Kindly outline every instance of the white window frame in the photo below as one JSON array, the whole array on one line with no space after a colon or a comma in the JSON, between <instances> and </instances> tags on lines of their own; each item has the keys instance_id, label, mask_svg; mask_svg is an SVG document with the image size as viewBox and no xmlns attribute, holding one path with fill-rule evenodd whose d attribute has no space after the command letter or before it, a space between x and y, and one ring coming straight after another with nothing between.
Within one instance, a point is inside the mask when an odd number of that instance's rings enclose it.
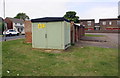
<instances>
[{"instance_id":1,"label":"white window frame","mask_svg":"<svg viewBox=\"0 0 120 78\"><path fill-rule=\"evenodd\" d=\"M112 21L109 21L109 25L112 25Z\"/></svg>"},{"instance_id":2,"label":"white window frame","mask_svg":"<svg viewBox=\"0 0 120 78\"><path fill-rule=\"evenodd\" d=\"M87 21L87 25L90 26L91 26L92 21Z\"/></svg>"},{"instance_id":3,"label":"white window frame","mask_svg":"<svg viewBox=\"0 0 120 78\"><path fill-rule=\"evenodd\" d=\"M106 25L106 21L103 21L102 24L105 25Z\"/></svg>"}]
</instances>

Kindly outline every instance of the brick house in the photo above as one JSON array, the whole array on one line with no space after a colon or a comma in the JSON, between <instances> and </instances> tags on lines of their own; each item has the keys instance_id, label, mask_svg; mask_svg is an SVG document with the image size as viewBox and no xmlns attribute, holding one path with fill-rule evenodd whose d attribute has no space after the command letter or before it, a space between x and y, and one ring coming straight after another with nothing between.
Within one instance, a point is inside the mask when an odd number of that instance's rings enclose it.
<instances>
[{"instance_id":1,"label":"brick house","mask_svg":"<svg viewBox=\"0 0 120 78\"><path fill-rule=\"evenodd\" d=\"M21 33L24 33L24 21L21 19L11 18L7 17L6 19L5 17L5 21L7 25L7 29L13 29Z\"/></svg>"},{"instance_id":2,"label":"brick house","mask_svg":"<svg viewBox=\"0 0 120 78\"><path fill-rule=\"evenodd\" d=\"M87 31L94 30L95 22L95 20L93 19L80 19L80 24L84 26L85 26L85 30Z\"/></svg>"},{"instance_id":3,"label":"brick house","mask_svg":"<svg viewBox=\"0 0 120 78\"><path fill-rule=\"evenodd\" d=\"M95 31L100 30L100 23L95 23L94 30L97 30Z\"/></svg>"},{"instance_id":4,"label":"brick house","mask_svg":"<svg viewBox=\"0 0 120 78\"><path fill-rule=\"evenodd\" d=\"M106 19L99 19L100 26L100 30L116 30L120 29L120 19L116 18L110 18Z\"/></svg>"}]
</instances>

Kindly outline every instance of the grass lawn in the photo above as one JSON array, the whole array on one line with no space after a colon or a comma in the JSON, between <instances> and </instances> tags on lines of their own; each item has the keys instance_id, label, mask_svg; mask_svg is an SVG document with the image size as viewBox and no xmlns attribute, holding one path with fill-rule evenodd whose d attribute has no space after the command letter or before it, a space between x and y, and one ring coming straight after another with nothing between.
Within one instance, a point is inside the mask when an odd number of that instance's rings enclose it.
<instances>
[{"instance_id":1,"label":"grass lawn","mask_svg":"<svg viewBox=\"0 0 120 78\"><path fill-rule=\"evenodd\" d=\"M97 35L89 34L85 34L85 36L94 37L104 37L104 35Z\"/></svg>"},{"instance_id":2,"label":"grass lawn","mask_svg":"<svg viewBox=\"0 0 120 78\"><path fill-rule=\"evenodd\" d=\"M2 75L2 42L0 42L0 78Z\"/></svg>"},{"instance_id":3,"label":"grass lawn","mask_svg":"<svg viewBox=\"0 0 120 78\"><path fill-rule=\"evenodd\" d=\"M40 50L36 49L32 49L31 44L24 43L24 39L17 39L19 40L7 41L2 43L3 45L2 51L3 55L2 57L3 65L3 73L2 71L3 76L18 76L16 75L23 76L117 76L118 74L118 53L117 49L102 48L94 47L85 47L81 48L76 46L73 46L66 51L59 53L53 53L43 52ZM9 72L9 73L7 72L8 70Z\"/></svg>"}]
</instances>

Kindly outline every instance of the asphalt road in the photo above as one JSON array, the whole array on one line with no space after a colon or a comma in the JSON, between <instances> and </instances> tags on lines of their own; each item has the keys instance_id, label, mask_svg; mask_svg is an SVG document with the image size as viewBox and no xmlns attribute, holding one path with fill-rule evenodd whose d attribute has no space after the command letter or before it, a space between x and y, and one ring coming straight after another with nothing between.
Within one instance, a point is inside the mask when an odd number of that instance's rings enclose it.
<instances>
[{"instance_id":1,"label":"asphalt road","mask_svg":"<svg viewBox=\"0 0 120 78\"><path fill-rule=\"evenodd\" d=\"M25 38L25 35L21 35L17 36L8 36L6 37L6 41L11 40L20 39ZM0 41L4 41L4 37L0 36Z\"/></svg>"},{"instance_id":2,"label":"asphalt road","mask_svg":"<svg viewBox=\"0 0 120 78\"><path fill-rule=\"evenodd\" d=\"M103 35L107 36L108 39L107 40L120 45L120 41L118 39L120 35L120 34L116 33L85 33L88 34L99 35Z\"/></svg>"},{"instance_id":3,"label":"asphalt road","mask_svg":"<svg viewBox=\"0 0 120 78\"><path fill-rule=\"evenodd\" d=\"M107 41L108 42L107 45L109 45L120 46L120 43L119 38L120 34L118 33L85 33L87 34L100 35L105 35L107 37L103 37L106 39L100 38Z\"/></svg>"}]
</instances>

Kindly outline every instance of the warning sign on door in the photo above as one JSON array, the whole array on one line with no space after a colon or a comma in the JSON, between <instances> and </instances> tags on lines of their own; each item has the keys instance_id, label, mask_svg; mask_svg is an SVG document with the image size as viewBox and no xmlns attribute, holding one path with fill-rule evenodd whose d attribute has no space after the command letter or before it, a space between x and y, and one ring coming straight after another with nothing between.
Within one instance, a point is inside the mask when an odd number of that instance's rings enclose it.
<instances>
[{"instance_id":1,"label":"warning sign on door","mask_svg":"<svg viewBox=\"0 0 120 78\"><path fill-rule=\"evenodd\" d=\"M38 24L38 29L45 28L45 24Z\"/></svg>"}]
</instances>

